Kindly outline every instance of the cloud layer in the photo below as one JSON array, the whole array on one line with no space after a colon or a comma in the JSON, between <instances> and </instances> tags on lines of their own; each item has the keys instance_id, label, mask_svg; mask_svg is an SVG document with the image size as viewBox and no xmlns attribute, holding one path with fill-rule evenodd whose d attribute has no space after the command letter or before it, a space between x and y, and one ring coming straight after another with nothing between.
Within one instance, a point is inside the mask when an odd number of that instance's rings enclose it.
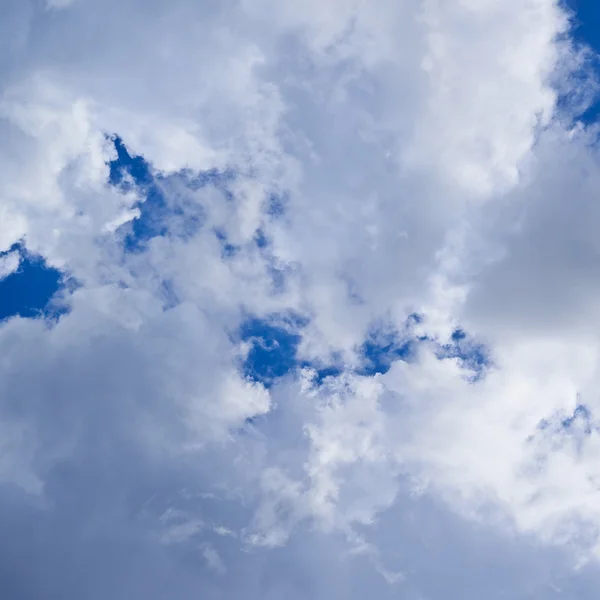
<instances>
[{"instance_id":1,"label":"cloud layer","mask_svg":"<svg viewBox=\"0 0 600 600\"><path fill-rule=\"evenodd\" d=\"M600 169L596 126L579 118L596 94L591 51L572 40L571 15L555 0L320 0L316 2L149 0L5 0L0 18L0 306L25 302L14 282L34 263L55 282L27 309L10 309L0 324L0 592L9 599L144 598L409 598L595 598L600 554L598 386L600 346L596 191Z\"/></svg>"}]
</instances>

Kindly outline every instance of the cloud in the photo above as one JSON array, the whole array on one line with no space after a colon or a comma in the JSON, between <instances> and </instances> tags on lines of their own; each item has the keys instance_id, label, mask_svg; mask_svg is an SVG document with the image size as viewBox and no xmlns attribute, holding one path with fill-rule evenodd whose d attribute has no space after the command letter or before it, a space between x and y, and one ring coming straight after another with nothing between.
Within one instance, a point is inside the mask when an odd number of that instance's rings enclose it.
<instances>
[{"instance_id":1,"label":"cloud","mask_svg":"<svg viewBox=\"0 0 600 600\"><path fill-rule=\"evenodd\" d=\"M8 309L0 327L0 565L0 591L9 598L304 598L511 598L594 597L598 582L597 439L596 212L597 126L576 120L596 90L586 49L571 42L569 13L555 0L418 1L216 2L115 0L48 3L10 0L0 9L0 306ZM25 259L34 256L54 280L53 288L30 308L5 286L21 275L41 294Z\"/></svg>"},{"instance_id":2,"label":"cloud","mask_svg":"<svg viewBox=\"0 0 600 600\"><path fill-rule=\"evenodd\" d=\"M14 251L3 254L0 261L0 279L3 279L15 272L18 268L20 263L20 257L18 251Z\"/></svg>"},{"instance_id":3,"label":"cloud","mask_svg":"<svg viewBox=\"0 0 600 600\"><path fill-rule=\"evenodd\" d=\"M47 0L47 5L48 9L60 9L65 8L69 6L74 2L77 0Z\"/></svg>"}]
</instances>

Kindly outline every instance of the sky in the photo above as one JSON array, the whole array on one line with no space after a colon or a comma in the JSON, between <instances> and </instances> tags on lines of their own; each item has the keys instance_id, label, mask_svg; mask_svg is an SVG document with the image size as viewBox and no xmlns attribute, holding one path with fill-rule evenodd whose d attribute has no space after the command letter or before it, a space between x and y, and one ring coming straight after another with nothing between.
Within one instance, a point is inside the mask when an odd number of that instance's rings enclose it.
<instances>
[{"instance_id":1,"label":"sky","mask_svg":"<svg viewBox=\"0 0 600 600\"><path fill-rule=\"evenodd\" d=\"M600 582L600 177L600 10L592 0L308 0L2 0L0 14L0 597L10 600L315 600L346 599L467 600L595 600Z\"/></svg>"}]
</instances>

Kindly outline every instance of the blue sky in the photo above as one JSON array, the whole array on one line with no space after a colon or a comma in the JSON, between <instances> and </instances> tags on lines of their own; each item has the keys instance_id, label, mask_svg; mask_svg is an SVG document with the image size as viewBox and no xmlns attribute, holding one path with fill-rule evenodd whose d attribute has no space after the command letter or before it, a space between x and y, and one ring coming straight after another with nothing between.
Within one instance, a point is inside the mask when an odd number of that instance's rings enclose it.
<instances>
[{"instance_id":1,"label":"blue sky","mask_svg":"<svg viewBox=\"0 0 600 600\"><path fill-rule=\"evenodd\" d=\"M576 29L575 33L578 39L588 44L596 50L600 42L598 35L598 27L600 23L600 10L596 4L588 0L571 0L569 5L573 10L575 14L576 25Z\"/></svg>"},{"instance_id":2,"label":"blue sky","mask_svg":"<svg viewBox=\"0 0 600 600\"><path fill-rule=\"evenodd\" d=\"M354 2L334 0L232 2L109 0L8 0L0 9L0 430L0 596L13 600L124 598L137 600L395 598L422 600L595 598L600 581L599 436L600 337L597 192L600 183L596 120L600 9L587 0L565 4L552 0Z\"/></svg>"},{"instance_id":3,"label":"blue sky","mask_svg":"<svg viewBox=\"0 0 600 600\"><path fill-rule=\"evenodd\" d=\"M16 245L3 255L14 253L18 254L19 260L19 265L17 269L2 280L0 286L2 301L0 307L0 318L4 320L17 315L24 318L35 318L43 314L45 309L51 309L48 304L61 287L61 272L46 265L43 257L30 256L21 245Z\"/></svg>"}]
</instances>

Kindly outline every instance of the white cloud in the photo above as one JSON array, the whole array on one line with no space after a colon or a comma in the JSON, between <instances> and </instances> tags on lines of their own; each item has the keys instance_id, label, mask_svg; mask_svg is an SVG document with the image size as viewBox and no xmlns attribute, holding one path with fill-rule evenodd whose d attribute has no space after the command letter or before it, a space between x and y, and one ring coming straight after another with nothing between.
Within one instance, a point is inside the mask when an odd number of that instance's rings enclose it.
<instances>
[{"instance_id":1,"label":"white cloud","mask_svg":"<svg viewBox=\"0 0 600 600\"><path fill-rule=\"evenodd\" d=\"M52 327L40 320L13 319L0 325L0 531L2 563L0 590L10 598L280 598L494 598L596 597L597 563L573 572L576 561L598 557L597 431L586 432L582 420L561 426L582 403L597 420L598 341L596 128L574 125L557 104L558 93L589 99L594 83L580 84L573 72L582 66L582 52L569 44L567 14L555 0L418 1L218 2L115 0L47 3L8 0L0 11L0 252L19 241L78 280L82 287L65 297L71 311ZM336 359L344 371L318 387L309 371L283 379L270 390L242 378L240 365L250 348L235 337L245 316L290 312L308 318L300 346L301 358L314 362ZM488 345L493 365L475 384L459 359L435 357L436 341L423 341L412 363L396 362L385 375L361 376L351 370L361 362L358 349L375 322L403 332L412 312L426 314L417 331L443 344L457 325ZM144 214L143 189L120 190L107 184L115 134L149 162L167 209L160 217L169 234L153 238L136 252L124 252L124 230ZM212 169L232 175L195 187L194 175ZM0 279L19 266L15 253L2 257ZM285 205L278 218L267 207L275 196ZM237 251L224 258L219 230ZM254 241L259 228L269 244L260 249Z\"/></svg>"},{"instance_id":2,"label":"white cloud","mask_svg":"<svg viewBox=\"0 0 600 600\"><path fill-rule=\"evenodd\" d=\"M4 279L4 278L18 270L21 261L20 256L18 251L13 251L0 257L0 280Z\"/></svg>"}]
</instances>

